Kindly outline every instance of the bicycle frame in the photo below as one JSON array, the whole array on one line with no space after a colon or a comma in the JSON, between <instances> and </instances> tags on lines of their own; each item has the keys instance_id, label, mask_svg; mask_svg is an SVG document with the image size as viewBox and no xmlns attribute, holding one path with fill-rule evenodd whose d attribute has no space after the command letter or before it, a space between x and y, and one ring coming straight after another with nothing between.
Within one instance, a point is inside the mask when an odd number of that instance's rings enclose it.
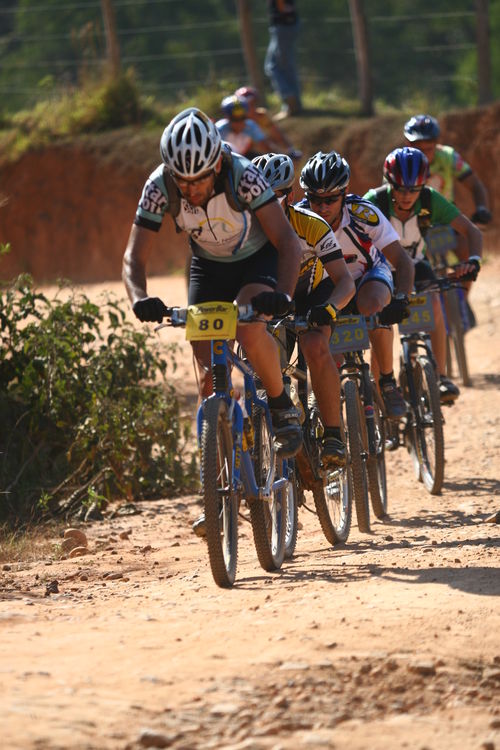
<instances>
[{"instance_id":1,"label":"bicycle frame","mask_svg":"<svg viewBox=\"0 0 500 750\"><path fill-rule=\"evenodd\" d=\"M244 416L242 408L234 396L231 374L232 368L236 367L244 376L245 399L245 409L250 415L253 403L263 409L269 430L272 431L271 415L266 401L258 397L252 367L230 348L226 340L211 340L211 363L214 393L202 401L197 411L197 426L198 444L200 444L204 405L208 399L221 398L225 400L229 407L228 417L232 424L233 444L233 488L236 492L243 483L245 499L250 500L270 500L272 492L282 490L289 480L285 477L274 481L276 460L274 449L270 466L264 487L259 487L256 482L251 456L251 452L244 431Z\"/></svg>"}]
</instances>

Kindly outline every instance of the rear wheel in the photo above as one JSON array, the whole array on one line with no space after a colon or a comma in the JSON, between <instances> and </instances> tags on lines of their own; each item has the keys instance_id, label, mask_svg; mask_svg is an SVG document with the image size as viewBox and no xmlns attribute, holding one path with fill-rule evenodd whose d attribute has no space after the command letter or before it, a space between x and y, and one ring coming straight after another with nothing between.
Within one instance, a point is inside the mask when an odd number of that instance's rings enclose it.
<instances>
[{"instance_id":1,"label":"rear wheel","mask_svg":"<svg viewBox=\"0 0 500 750\"><path fill-rule=\"evenodd\" d=\"M286 484L282 489L272 491L268 499L256 499L249 502L250 515L255 545L259 562L263 569L270 572L279 569L283 562L285 555L287 516L287 489ZM256 407L253 411L254 441L254 469L256 481L259 487L264 487L269 476L274 471L274 480L283 477L284 461L276 458L273 445L273 437L268 427L264 411Z\"/></svg>"},{"instance_id":2,"label":"rear wheel","mask_svg":"<svg viewBox=\"0 0 500 750\"><path fill-rule=\"evenodd\" d=\"M298 516L299 492L298 479L294 459L288 459L288 483L286 507L286 521L285 544L285 558L289 559L293 556L296 547L298 530Z\"/></svg>"},{"instance_id":3,"label":"rear wheel","mask_svg":"<svg viewBox=\"0 0 500 750\"><path fill-rule=\"evenodd\" d=\"M381 405L378 396L373 386L374 430L374 453L368 454L367 466L368 480L372 507L376 517L380 519L384 518L387 514L388 503L387 494L387 486L385 456L385 444L386 440L385 429L385 422Z\"/></svg>"},{"instance_id":4,"label":"rear wheel","mask_svg":"<svg viewBox=\"0 0 500 750\"><path fill-rule=\"evenodd\" d=\"M352 481L348 464L343 468L333 468L326 471L321 481L317 482L312 489L315 506L322 530L327 541L333 545L346 542L349 535L352 519ZM309 401L310 421L313 441L319 433L320 414L313 396ZM319 464L319 450L317 458Z\"/></svg>"},{"instance_id":5,"label":"rear wheel","mask_svg":"<svg viewBox=\"0 0 500 750\"><path fill-rule=\"evenodd\" d=\"M361 407L361 402L357 385L353 380L346 380L343 385L345 402L346 418L348 436L349 460L352 472L353 492L359 531L366 533L370 533L370 523L368 489L366 466L366 458L368 450L366 435L366 427Z\"/></svg>"},{"instance_id":6,"label":"rear wheel","mask_svg":"<svg viewBox=\"0 0 500 750\"><path fill-rule=\"evenodd\" d=\"M417 366L421 372L417 388L418 401L417 405L416 432L415 438L417 455L419 460L421 477L424 485L430 494L440 494L444 479L444 441L443 422L440 403L440 396L435 371L431 362L426 357L418 357Z\"/></svg>"},{"instance_id":7,"label":"rear wheel","mask_svg":"<svg viewBox=\"0 0 500 750\"><path fill-rule=\"evenodd\" d=\"M237 563L238 527L238 499L233 487L233 445L231 424L228 419L228 409L225 400L213 398L206 401L203 413L201 444L201 472L205 517L206 538L212 575L217 585L223 587L231 587L235 580Z\"/></svg>"}]
</instances>

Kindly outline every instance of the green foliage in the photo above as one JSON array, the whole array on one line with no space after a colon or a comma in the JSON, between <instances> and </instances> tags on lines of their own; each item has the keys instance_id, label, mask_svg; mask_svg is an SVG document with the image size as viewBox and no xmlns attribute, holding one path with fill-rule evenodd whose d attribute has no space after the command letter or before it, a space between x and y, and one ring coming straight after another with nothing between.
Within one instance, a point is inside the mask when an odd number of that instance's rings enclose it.
<instances>
[{"instance_id":1,"label":"green foliage","mask_svg":"<svg viewBox=\"0 0 500 750\"><path fill-rule=\"evenodd\" d=\"M126 320L124 311L118 302L108 296L99 307L73 289L62 287L55 301L34 290L30 277L22 276L0 292L0 485L3 496L0 519L20 520L33 517L45 510L54 513L74 510L85 504L117 497L136 499L164 496L192 489L196 474L195 459L186 448L190 433L189 425L181 416L178 398L167 377L168 368L175 368L175 347L168 348L169 361L160 353L150 334L138 331Z\"/></svg>"}]
</instances>

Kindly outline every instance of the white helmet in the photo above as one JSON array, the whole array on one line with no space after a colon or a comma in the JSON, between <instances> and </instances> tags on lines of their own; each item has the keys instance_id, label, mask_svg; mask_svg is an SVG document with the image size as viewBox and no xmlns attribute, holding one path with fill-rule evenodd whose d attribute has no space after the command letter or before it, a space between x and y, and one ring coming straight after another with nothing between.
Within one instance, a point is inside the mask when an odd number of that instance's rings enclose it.
<instances>
[{"instance_id":1,"label":"white helmet","mask_svg":"<svg viewBox=\"0 0 500 750\"><path fill-rule=\"evenodd\" d=\"M165 129L161 138L160 147L161 156L164 162L174 174L186 178L194 177L215 167L221 153L221 136L215 125L207 115L200 110L192 107L182 111L173 119Z\"/></svg>"},{"instance_id":2,"label":"white helmet","mask_svg":"<svg viewBox=\"0 0 500 750\"><path fill-rule=\"evenodd\" d=\"M252 161L262 173L269 183L273 191L283 190L293 185L295 175L293 162L289 156L285 154L268 153L255 157Z\"/></svg>"}]
</instances>

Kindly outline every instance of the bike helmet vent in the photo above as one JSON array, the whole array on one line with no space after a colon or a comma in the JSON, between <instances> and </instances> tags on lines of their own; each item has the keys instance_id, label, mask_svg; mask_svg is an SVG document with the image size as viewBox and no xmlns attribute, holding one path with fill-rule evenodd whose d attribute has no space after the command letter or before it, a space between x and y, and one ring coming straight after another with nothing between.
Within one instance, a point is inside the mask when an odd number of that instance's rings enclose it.
<instances>
[{"instance_id":1,"label":"bike helmet vent","mask_svg":"<svg viewBox=\"0 0 500 750\"><path fill-rule=\"evenodd\" d=\"M300 177L300 185L304 190L319 194L337 192L344 192L349 183L350 177L350 169L347 161L334 151L326 153L320 151L307 161L302 170Z\"/></svg>"},{"instance_id":2,"label":"bike helmet vent","mask_svg":"<svg viewBox=\"0 0 500 750\"><path fill-rule=\"evenodd\" d=\"M289 156L284 154L267 153L267 154L257 156L252 161L265 177L274 191L282 190L292 186L294 181L295 175L293 162Z\"/></svg>"},{"instance_id":3,"label":"bike helmet vent","mask_svg":"<svg viewBox=\"0 0 500 750\"><path fill-rule=\"evenodd\" d=\"M188 108L179 113L164 130L160 144L160 151L163 161L174 174L186 178L195 177L214 168L221 154L221 137L215 125L206 114L196 108Z\"/></svg>"},{"instance_id":4,"label":"bike helmet vent","mask_svg":"<svg viewBox=\"0 0 500 750\"><path fill-rule=\"evenodd\" d=\"M422 140L433 140L438 138L440 134L440 128L437 120L429 115L422 114L411 117L411 119L407 121L404 127L404 134L407 140L411 142Z\"/></svg>"},{"instance_id":5,"label":"bike helmet vent","mask_svg":"<svg viewBox=\"0 0 500 750\"><path fill-rule=\"evenodd\" d=\"M421 186L425 184L428 176L429 167L427 158L424 153L418 149L410 147L403 147L394 150L388 154L385 160L383 170L383 176L390 184L405 187Z\"/></svg>"}]
</instances>

